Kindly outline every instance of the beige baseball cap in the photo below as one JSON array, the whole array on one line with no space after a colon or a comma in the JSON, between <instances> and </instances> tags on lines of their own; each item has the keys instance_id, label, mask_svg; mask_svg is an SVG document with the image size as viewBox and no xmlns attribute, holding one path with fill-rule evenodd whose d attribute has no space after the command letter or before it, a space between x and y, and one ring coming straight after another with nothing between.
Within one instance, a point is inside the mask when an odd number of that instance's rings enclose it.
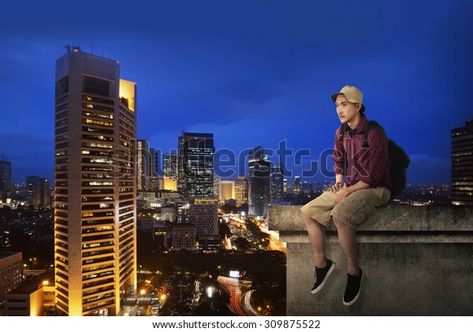
<instances>
[{"instance_id":1,"label":"beige baseball cap","mask_svg":"<svg viewBox=\"0 0 473 332\"><path fill-rule=\"evenodd\" d=\"M341 94L345 96L348 102L355 103L363 104L363 95L362 93L357 87L353 86L346 85L337 93L331 95L331 97L334 103L336 100L337 96Z\"/></svg>"}]
</instances>

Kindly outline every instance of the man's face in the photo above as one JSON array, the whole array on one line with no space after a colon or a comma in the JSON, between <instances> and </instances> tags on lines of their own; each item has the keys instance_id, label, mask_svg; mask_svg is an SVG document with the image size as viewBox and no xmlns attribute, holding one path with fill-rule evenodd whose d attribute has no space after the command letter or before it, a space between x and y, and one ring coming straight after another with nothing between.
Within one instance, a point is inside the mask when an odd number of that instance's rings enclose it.
<instances>
[{"instance_id":1,"label":"man's face","mask_svg":"<svg viewBox=\"0 0 473 332\"><path fill-rule=\"evenodd\" d=\"M360 107L361 109L361 105L353 103L347 101L345 96L341 94L339 95L338 95L335 102L337 114L342 124L352 121L357 115L359 112Z\"/></svg>"}]
</instances>

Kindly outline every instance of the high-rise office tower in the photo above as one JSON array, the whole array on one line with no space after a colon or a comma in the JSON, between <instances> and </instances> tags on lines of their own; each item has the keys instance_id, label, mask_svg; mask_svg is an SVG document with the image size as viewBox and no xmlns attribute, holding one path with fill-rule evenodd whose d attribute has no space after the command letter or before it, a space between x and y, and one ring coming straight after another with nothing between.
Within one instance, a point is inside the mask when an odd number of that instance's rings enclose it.
<instances>
[{"instance_id":1,"label":"high-rise office tower","mask_svg":"<svg viewBox=\"0 0 473 332\"><path fill-rule=\"evenodd\" d=\"M451 177L451 198L452 204L459 205L473 205L473 120L471 120L466 122L464 127L452 129L451 134L452 138L451 143L451 158L452 162Z\"/></svg>"},{"instance_id":2,"label":"high-rise office tower","mask_svg":"<svg viewBox=\"0 0 473 332\"><path fill-rule=\"evenodd\" d=\"M164 175L165 177L177 179L178 170L177 153L176 151L172 151L171 153L166 153L163 158L164 162L164 169L163 167Z\"/></svg>"},{"instance_id":3,"label":"high-rise office tower","mask_svg":"<svg viewBox=\"0 0 473 332\"><path fill-rule=\"evenodd\" d=\"M159 174L159 166L160 168L159 161L159 151L153 148L150 148L150 172L151 176L156 176L156 178Z\"/></svg>"},{"instance_id":4,"label":"high-rise office tower","mask_svg":"<svg viewBox=\"0 0 473 332\"><path fill-rule=\"evenodd\" d=\"M185 132L179 137L178 144L179 148L178 153L178 191L185 197L214 197L214 189L213 185L214 177L213 168L214 146L213 134L203 133L191 133Z\"/></svg>"},{"instance_id":5,"label":"high-rise office tower","mask_svg":"<svg viewBox=\"0 0 473 332\"><path fill-rule=\"evenodd\" d=\"M4 200L10 196L12 188L11 177L11 163L6 161L0 161L0 201Z\"/></svg>"},{"instance_id":6,"label":"high-rise office tower","mask_svg":"<svg viewBox=\"0 0 473 332\"><path fill-rule=\"evenodd\" d=\"M294 179L294 183L293 192L296 193L300 193L302 189L302 181L300 176L295 176Z\"/></svg>"},{"instance_id":7,"label":"high-rise office tower","mask_svg":"<svg viewBox=\"0 0 473 332\"><path fill-rule=\"evenodd\" d=\"M159 178L159 167L160 169L159 161L160 157L159 152L160 151L153 148L150 148L149 152L150 174L149 186L149 190L156 191L160 189Z\"/></svg>"},{"instance_id":8,"label":"high-rise office tower","mask_svg":"<svg viewBox=\"0 0 473 332\"><path fill-rule=\"evenodd\" d=\"M218 176L214 176L213 183L213 191L214 197L220 197L220 188L221 178Z\"/></svg>"},{"instance_id":9,"label":"high-rise office tower","mask_svg":"<svg viewBox=\"0 0 473 332\"><path fill-rule=\"evenodd\" d=\"M276 202L281 201L282 199L283 194L284 190L284 182L283 167L281 167L281 164L277 164L272 167L271 176L271 201Z\"/></svg>"},{"instance_id":10,"label":"high-rise office tower","mask_svg":"<svg viewBox=\"0 0 473 332\"><path fill-rule=\"evenodd\" d=\"M239 176L235 181L235 187L234 185L235 193L235 198L237 206L241 206L242 204L246 204L248 201L248 189L247 180L244 176Z\"/></svg>"},{"instance_id":11,"label":"high-rise office tower","mask_svg":"<svg viewBox=\"0 0 473 332\"><path fill-rule=\"evenodd\" d=\"M138 140L137 143L137 189L141 191L149 189L149 183L151 175L151 165L150 146L149 141L145 140Z\"/></svg>"},{"instance_id":12,"label":"high-rise office tower","mask_svg":"<svg viewBox=\"0 0 473 332\"><path fill-rule=\"evenodd\" d=\"M56 61L55 128L55 184L54 215L56 308L69 315L114 315L120 311L120 301L125 292L136 290L136 175L135 171L136 127L136 83L120 79L120 69L117 61L90 54L73 47Z\"/></svg>"},{"instance_id":13,"label":"high-rise office tower","mask_svg":"<svg viewBox=\"0 0 473 332\"><path fill-rule=\"evenodd\" d=\"M219 196L220 203L225 203L226 199L227 200L235 199L235 181L225 180L221 180L219 184Z\"/></svg>"},{"instance_id":14,"label":"high-rise office tower","mask_svg":"<svg viewBox=\"0 0 473 332\"><path fill-rule=\"evenodd\" d=\"M26 187L28 194L28 201L36 208L50 207L50 192L49 183L46 178L35 176L28 176L26 179Z\"/></svg>"},{"instance_id":15,"label":"high-rise office tower","mask_svg":"<svg viewBox=\"0 0 473 332\"><path fill-rule=\"evenodd\" d=\"M254 148L250 157L249 162L248 198L249 209L248 214L251 216L257 216L266 217L270 200L270 173L271 163L264 154L264 147L259 146Z\"/></svg>"}]
</instances>

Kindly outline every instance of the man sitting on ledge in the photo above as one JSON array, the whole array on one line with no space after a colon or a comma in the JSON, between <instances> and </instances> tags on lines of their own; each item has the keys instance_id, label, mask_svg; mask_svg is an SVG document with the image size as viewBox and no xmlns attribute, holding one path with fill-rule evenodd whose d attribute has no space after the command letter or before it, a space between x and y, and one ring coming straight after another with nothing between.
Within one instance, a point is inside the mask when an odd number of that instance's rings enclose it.
<instances>
[{"instance_id":1,"label":"man sitting on ledge","mask_svg":"<svg viewBox=\"0 0 473 332\"><path fill-rule=\"evenodd\" d=\"M339 92L331 96L336 106L337 114L343 126L336 130L335 145L333 155L336 178L336 183L317 198L309 202L301 208L302 213L315 259L315 282L311 290L312 295L318 293L325 284L328 278L334 269L335 263L326 257L325 248L325 228L332 219L338 231L339 240L347 261L348 268L347 275L347 281L342 304L349 306L356 302L359 296L363 277L363 272L359 266L358 259L356 235L355 231L377 207L389 204L391 193L391 180L388 153L388 141L383 128L378 125L370 127L367 131L368 121L364 113L363 96L360 90L353 86L345 86ZM343 182L346 174L346 183Z\"/></svg>"}]
</instances>

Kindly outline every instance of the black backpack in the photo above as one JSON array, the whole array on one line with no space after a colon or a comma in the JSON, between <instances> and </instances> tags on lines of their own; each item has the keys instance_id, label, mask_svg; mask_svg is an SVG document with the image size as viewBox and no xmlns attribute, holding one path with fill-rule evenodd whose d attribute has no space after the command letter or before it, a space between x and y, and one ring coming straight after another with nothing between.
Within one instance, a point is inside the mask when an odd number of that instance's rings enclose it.
<instances>
[{"instance_id":1,"label":"black backpack","mask_svg":"<svg viewBox=\"0 0 473 332\"><path fill-rule=\"evenodd\" d=\"M407 169L410 163L410 159L406 152L395 142L391 139L388 139L388 157L390 165L391 183L392 187L391 192L391 199L395 196L400 194L404 190L406 186L406 179ZM363 148L369 148L368 140L368 136L370 129L376 126L384 130L376 121L367 121L367 124L363 133L364 137ZM343 139L344 134L348 127L345 123L340 129L340 135L339 139Z\"/></svg>"}]
</instances>

